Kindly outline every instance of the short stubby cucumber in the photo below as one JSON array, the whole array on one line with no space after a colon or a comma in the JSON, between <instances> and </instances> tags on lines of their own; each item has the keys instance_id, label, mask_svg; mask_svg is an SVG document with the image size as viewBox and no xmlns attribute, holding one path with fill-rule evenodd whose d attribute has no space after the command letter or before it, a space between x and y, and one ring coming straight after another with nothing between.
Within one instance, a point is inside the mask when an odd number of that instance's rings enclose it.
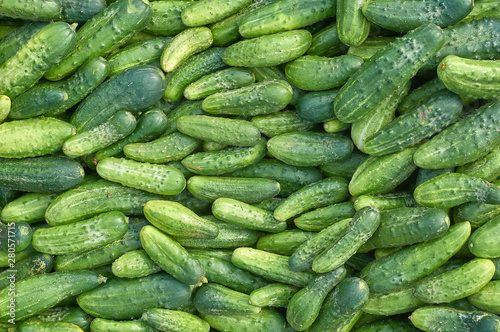
<instances>
[{"instance_id":1,"label":"short stubby cucumber","mask_svg":"<svg viewBox=\"0 0 500 332\"><path fill-rule=\"evenodd\" d=\"M134 250L126 253L113 262L112 267L112 271L114 275L120 278L137 278L146 276L161 271L161 268L155 263L151 259L144 250Z\"/></svg>"}]
</instances>

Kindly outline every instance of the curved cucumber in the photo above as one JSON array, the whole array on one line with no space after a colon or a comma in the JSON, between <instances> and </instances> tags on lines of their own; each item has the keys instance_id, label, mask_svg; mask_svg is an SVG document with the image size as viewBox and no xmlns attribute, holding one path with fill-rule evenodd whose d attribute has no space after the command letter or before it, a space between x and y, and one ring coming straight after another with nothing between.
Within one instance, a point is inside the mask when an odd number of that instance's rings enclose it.
<instances>
[{"instance_id":1,"label":"curved cucumber","mask_svg":"<svg viewBox=\"0 0 500 332\"><path fill-rule=\"evenodd\" d=\"M498 240L499 236L500 222L500 217L496 217L491 220L473 232L469 240L468 247L473 254L478 257L493 258L500 257L500 246Z\"/></svg>"},{"instance_id":2,"label":"curved cucumber","mask_svg":"<svg viewBox=\"0 0 500 332\"><path fill-rule=\"evenodd\" d=\"M209 324L202 319L192 314L178 310L172 310L155 308L153 309L147 309L141 317L141 320L145 322L150 326L159 330L181 332L209 332L210 328Z\"/></svg>"},{"instance_id":3,"label":"curved cucumber","mask_svg":"<svg viewBox=\"0 0 500 332\"><path fill-rule=\"evenodd\" d=\"M10 119L18 120L32 118L36 116L52 112L63 105L69 98L67 93L63 89L56 87L38 88L36 87L31 89L14 99L11 105L11 109L8 115Z\"/></svg>"},{"instance_id":4,"label":"curved cucumber","mask_svg":"<svg viewBox=\"0 0 500 332\"><path fill-rule=\"evenodd\" d=\"M471 304L480 309L496 314L500 314L500 303L499 299L500 291L500 281L492 281L480 290L468 298L468 300Z\"/></svg>"},{"instance_id":5,"label":"curved cucumber","mask_svg":"<svg viewBox=\"0 0 500 332\"><path fill-rule=\"evenodd\" d=\"M137 250L133 251L130 251L121 256L113 262L112 267L112 271L114 275L120 278L137 278L146 276L161 271L161 267L152 261L144 250Z\"/></svg>"}]
</instances>

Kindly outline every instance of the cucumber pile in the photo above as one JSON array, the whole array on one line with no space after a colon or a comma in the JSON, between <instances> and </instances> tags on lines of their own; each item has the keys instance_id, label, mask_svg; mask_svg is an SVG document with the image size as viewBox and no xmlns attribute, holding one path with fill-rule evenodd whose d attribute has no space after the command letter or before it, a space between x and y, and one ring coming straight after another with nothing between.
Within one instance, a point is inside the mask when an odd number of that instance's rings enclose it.
<instances>
[{"instance_id":1,"label":"cucumber pile","mask_svg":"<svg viewBox=\"0 0 500 332\"><path fill-rule=\"evenodd\" d=\"M167 331L172 332L377 332L500 332L500 2L496 0L191 0L0 0L0 332L135 332Z\"/></svg>"}]
</instances>

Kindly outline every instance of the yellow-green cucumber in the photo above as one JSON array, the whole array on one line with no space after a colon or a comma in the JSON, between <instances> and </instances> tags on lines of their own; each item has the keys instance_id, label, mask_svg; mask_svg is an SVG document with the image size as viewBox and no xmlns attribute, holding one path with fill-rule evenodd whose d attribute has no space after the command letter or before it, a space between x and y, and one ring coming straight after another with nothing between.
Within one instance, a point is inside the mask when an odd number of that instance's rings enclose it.
<instances>
[{"instance_id":1,"label":"yellow-green cucumber","mask_svg":"<svg viewBox=\"0 0 500 332\"><path fill-rule=\"evenodd\" d=\"M2 123L9 114L11 109L11 100L8 96L0 94L0 123Z\"/></svg>"},{"instance_id":2,"label":"yellow-green cucumber","mask_svg":"<svg viewBox=\"0 0 500 332\"><path fill-rule=\"evenodd\" d=\"M44 220L45 212L52 201L58 196L57 194L43 193L28 193L8 203L0 212L0 218L4 223L17 222L35 223Z\"/></svg>"},{"instance_id":3,"label":"yellow-green cucumber","mask_svg":"<svg viewBox=\"0 0 500 332\"><path fill-rule=\"evenodd\" d=\"M183 10L181 15L182 21L185 25L195 27L217 22L226 17L230 16L251 3L251 0L203 0L191 4Z\"/></svg>"},{"instance_id":4,"label":"yellow-green cucumber","mask_svg":"<svg viewBox=\"0 0 500 332\"><path fill-rule=\"evenodd\" d=\"M146 276L161 271L161 267L160 267L153 261L151 259L144 250L134 250L128 252L121 256L113 262L112 267L112 271L114 275L120 278L138 278Z\"/></svg>"}]
</instances>

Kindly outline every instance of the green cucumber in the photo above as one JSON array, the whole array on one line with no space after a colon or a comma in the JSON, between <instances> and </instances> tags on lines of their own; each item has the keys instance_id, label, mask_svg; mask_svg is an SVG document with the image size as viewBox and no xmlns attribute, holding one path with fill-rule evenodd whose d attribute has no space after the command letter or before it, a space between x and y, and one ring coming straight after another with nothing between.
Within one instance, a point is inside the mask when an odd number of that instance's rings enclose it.
<instances>
[{"instance_id":1,"label":"green cucumber","mask_svg":"<svg viewBox=\"0 0 500 332\"><path fill-rule=\"evenodd\" d=\"M301 131L305 131L313 128L314 123L307 121L302 119L298 112L292 111L283 111L264 115L258 115L253 117L251 121L258 127L261 133L269 137L273 137L282 134L290 132Z\"/></svg>"},{"instance_id":2,"label":"green cucumber","mask_svg":"<svg viewBox=\"0 0 500 332\"><path fill-rule=\"evenodd\" d=\"M263 67L250 67L251 71L254 73L257 82L260 82L276 80L287 80L283 69L277 66L267 66ZM303 91L291 85L293 93L292 98L290 102L291 105L296 105L298 99L303 93Z\"/></svg>"},{"instance_id":3,"label":"green cucumber","mask_svg":"<svg viewBox=\"0 0 500 332\"><path fill-rule=\"evenodd\" d=\"M413 192L393 192L393 193L373 195L362 195L354 199L354 207L356 211L362 209L363 207L370 206L376 207L379 211L392 209L404 207L413 207L418 206L413 197Z\"/></svg>"},{"instance_id":4,"label":"green cucumber","mask_svg":"<svg viewBox=\"0 0 500 332\"><path fill-rule=\"evenodd\" d=\"M19 27L14 27L15 30L8 34L4 37L0 39L0 66L7 60L14 55L22 46L25 43L37 32L42 28L48 24L45 23L29 23L31 24L26 24Z\"/></svg>"},{"instance_id":5,"label":"green cucumber","mask_svg":"<svg viewBox=\"0 0 500 332\"><path fill-rule=\"evenodd\" d=\"M189 100L195 100L204 98L213 94L227 90L237 89L251 84L255 82L255 76L249 69L243 68L229 68L205 76L190 84L184 91L185 98Z\"/></svg>"},{"instance_id":6,"label":"green cucumber","mask_svg":"<svg viewBox=\"0 0 500 332\"><path fill-rule=\"evenodd\" d=\"M251 116L274 113L283 109L288 105L293 95L293 91L290 85L285 80L274 80L256 83L237 89L224 92L220 92L207 97L202 103L202 109L208 113L217 115L224 114Z\"/></svg>"},{"instance_id":7,"label":"green cucumber","mask_svg":"<svg viewBox=\"0 0 500 332\"><path fill-rule=\"evenodd\" d=\"M483 310L496 314L500 314L500 303L499 299L500 289L500 281L491 281L484 287L474 294L468 297L469 302L476 307Z\"/></svg>"},{"instance_id":8,"label":"green cucumber","mask_svg":"<svg viewBox=\"0 0 500 332\"><path fill-rule=\"evenodd\" d=\"M48 273L52 270L54 263L54 259L51 255L38 253L36 252L22 260L16 262L13 266L6 270L0 273L0 290L10 286L15 276L15 281L18 282L24 279L38 275Z\"/></svg>"},{"instance_id":9,"label":"green cucumber","mask_svg":"<svg viewBox=\"0 0 500 332\"><path fill-rule=\"evenodd\" d=\"M307 55L299 58L287 64L285 70L286 76L289 82L300 89L308 91L318 91L332 89L343 85L353 73L357 71L363 63L362 59L356 56L346 55L331 58Z\"/></svg>"},{"instance_id":10,"label":"green cucumber","mask_svg":"<svg viewBox=\"0 0 500 332\"><path fill-rule=\"evenodd\" d=\"M356 170L349 184L349 191L353 196L357 196L365 194L375 194L388 193L394 189L411 175L417 168L414 163L413 156L418 147L409 147L402 151L379 157L371 156L362 163Z\"/></svg>"},{"instance_id":11,"label":"green cucumber","mask_svg":"<svg viewBox=\"0 0 500 332\"><path fill-rule=\"evenodd\" d=\"M79 332L84 331L76 325L70 323L62 322L54 322L32 321L25 321L20 324L15 331L24 332L45 332L56 331L75 332Z\"/></svg>"},{"instance_id":12,"label":"green cucumber","mask_svg":"<svg viewBox=\"0 0 500 332\"><path fill-rule=\"evenodd\" d=\"M347 123L345 123L337 119L333 119L326 122L325 122L323 127L326 133L337 133L345 131L351 128L351 124Z\"/></svg>"},{"instance_id":13,"label":"green cucumber","mask_svg":"<svg viewBox=\"0 0 500 332\"><path fill-rule=\"evenodd\" d=\"M183 95L185 88L197 80L206 75L226 68L228 65L223 62L222 57L225 51L225 48L221 48L213 47L193 56L189 57L186 61L173 72L168 75L168 83L164 95L164 99L174 102L181 98Z\"/></svg>"},{"instance_id":14,"label":"green cucumber","mask_svg":"<svg viewBox=\"0 0 500 332\"><path fill-rule=\"evenodd\" d=\"M160 69L150 66L136 66L122 72L99 86L95 91L82 101L71 117L71 122L76 128L78 132L86 131L99 125L115 114L119 111L127 111L135 113L153 106L161 97L165 90L166 82L163 74Z\"/></svg>"},{"instance_id":15,"label":"green cucumber","mask_svg":"<svg viewBox=\"0 0 500 332\"><path fill-rule=\"evenodd\" d=\"M166 112L167 118L167 128L161 136L165 136L175 132L177 129L176 123L179 118L183 116L196 115L205 115L206 113L202 110L201 105L202 101L192 101L186 100L182 101L182 100L172 103L168 103L174 105L178 103L178 105L172 107L174 108L167 113Z\"/></svg>"},{"instance_id":16,"label":"green cucumber","mask_svg":"<svg viewBox=\"0 0 500 332\"><path fill-rule=\"evenodd\" d=\"M368 158L368 156L356 150L353 150L352 154L342 159L324 164L320 166L320 170L327 176L340 176L348 179L352 178L353 175L360 164Z\"/></svg>"},{"instance_id":17,"label":"green cucumber","mask_svg":"<svg viewBox=\"0 0 500 332\"><path fill-rule=\"evenodd\" d=\"M261 67L274 66L288 62L297 58L305 53L310 46L312 41L312 36L310 32L306 30L293 30L259 37L238 42L227 47L222 57L225 63L231 66L242 67Z\"/></svg>"},{"instance_id":18,"label":"green cucumber","mask_svg":"<svg viewBox=\"0 0 500 332\"><path fill-rule=\"evenodd\" d=\"M457 168L457 173L461 173L466 174L483 179L489 182L496 180L500 175L500 146L497 146L492 150L485 156L471 163L461 166Z\"/></svg>"},{"instance_id":19,"label":"green cucumber","mask_svg":"<svg viewBox=\"0 0 500 332\"><path fill-rule=\"evenodd\" d=\"M314 278L314 274L308 271L299 272L299 271L292 271L288 265L288 257L250 248L240 247L235 250L234 251L231 259L233 264L241 268L271 280L300 287L306 287Z\"/></svg>"},{"instance_id":20,"label":"green cucumber","mask_svg":"<svg viewBox=\"0 0 500 332\"><path fill-rule=\"evenodd\" d=\"M416 188L414 194L415 199L420 205L429 207L442 208L447 208L452 207L469 202L483 202L489 204L500 204L500 188L484 180L469 175L457 173L445 173L423 183Z\"/></svg>"},{"instance_id":21,"label":"green cucumber","mask_svg":"<svg viewBox=\"0 0 500 332\"><path fill-rule=\"evenodd\" d=\"M434 24L428 24L420 27L391 43L363 64L359 70L349 78L347 82L340 90L335 100L334 109L339 120L348 123L352 123L371 111L381 102L389 96L400 86L404 84L417 73L418 69L430 59L443 46L444 38L442 30ZM378 84L370 84L376 75ZM391 63L391 67L387 67L386 63Z\"/></svg>"},{"instance_id":22,"label":"green cucumber","mask_svg":"<svg viewBox=\"0 0 500 332\"><path fill-rule=\"evenodd\" d=\"M188 208L177 202L154 200L146 203L144 207L144 212L145 216L151 224L167 234L175 237L186 238L209 239L215 239L219 233L217 225L209 220L200 217Z\"/></svg>"},{"instance_id":23,"label":"green cucumber","mask_svg":"<svg viewBox=\"0 0 500 332\"><path fill-rule=\"evenodd\" d=\"M331 204L340 202L347 198L348 194L347 187L347 180L340 177L330 177L308 185L290 195L274 212L274 217L278 220L285 221L290 218L302 213L310 209L322 207Z\"/></svg>"},{"instance_id":24,"label":"green cucumber","mask_svg":"<svg viewBox=\"0 0 500 332\"><path fill-rule=\"evenodd\" d=\"M120 111L117 112L104 122L90 129L82 131L64 142L63 149L64 154L72 158L78 157L90 154L99 150L107 147L126 137L133 132L137 124L136 119L130 112Z\"/></svg>"},{"instance_id":25,"label":"green cucumber","mask_svg":"<svg viewBox=\"0 0 500 332\"><path fill-rule=\"evenodd\" d=\"M383 28L399 32L406 32L416 28L427 23L433 23L443 28L458 22L467 16L473 8L473 0L447 1L425 0L420 2L404 1L386 1L376 0L365 4L363 7L363 15L372 22Z\"/></svg>"},{"instance_id":26,"label":"green cucumber","mask_svg":"<svg viewBox=\"0 0 500 332\"><path fill-rule=\"evenodd\" d=\"M286 313L287 322L297 331L301 331L305 330L312 325L320 313L323 302L330 291L346 277L348 271L343 267L339 267L339 268L330 272L317 277L308 285L296 293L291 299L288 305Z\"/></svg>"},{"instance_id":27,"label":"green cucumber","mask_svg":"<svg viewBox=\"0 0 500 332\"><path fill-rule=\"evenodd\" d=\"M187 181L187 189L196 197L204 201L211 202L215 201L218 197L224 197L239 200L248 203L257 203L275 196L279 193L280 189L279 183L271 179L257 178L220 177L194 176Z\"/></svg>"},{"instance_id":28,"label":"green cucumber","mask_svg":"<svg viewBox=\"0 0 500 332\"><path fill-rule=\"evenodd\" d=\"M462 58L452 55L448 55L438 66L437 72L439 78L448 89L453 92L465 97L469 97L477 99L497 99L500 95L500 81L497 76L500 76L500 61L490 60L474 60Z\"/></svg>"},{"instance_id":29,"label":"green cucumber","mask_svg":"<svg viewBox=\"0 0 500 332\"><path fill-rule=\"evenodd\" d=\"M1 250L9 253L13 252L19 252L27 248L30 244L32 240L32 236L33 232L31 227L26 223L21 222L17 223L7 223L9 224L0 223L0 246Z\"/></svg>"},{"instance_id":30,"label":"green cucumber","mask_svg":"<svg viewBox=\"0 0 500 332\"><path fill-rule=\"evenodd\" d=\"M337 22L330 24L319 31L313 34L313 37L311 45L307 52L308 55L312 55L330 57L340 55L347 49L347 46L343 44L340 40L337 28Z\"/></svg>"},{"instance_id":31,"label":"green cucumber","mask_svg":"<svg viewBox=\"0 0 500 332\"><path fill-rule=\"evenodd\" d=\"M32 255L38 252L33 248L33 247L30 243L27 248L23 250L16 252L9 251L7 250L0 251L0 267L5 268L9 267L16 262L19 262Z\"/></svg>"},{"instance_id":32,"label":"green cucumber","mask_svg":"<svg viewBox=\"0 0 500 332\"><path fill-rule=\"evenodd\" d=\"M25 322L35 323L50 322L54 322L67 323L72 324L78 327L84 331L89 331L91 319L83 310L77 307L61 307L51 308L37 315L32 317ZM53 331L55 330L47 329L47 332Z\"/></svg>"},{"instance_id":33,"label":"green cucumber","mask_svg":"<svg viewBox=\"0 0 500 332\"><path fill-rule=\"evenodd\" d=\"M279 197L275 197L260 202L255 204L254 205L254 206L262 208L268 211L273 211L283 202L285 198Z\"/></svg>"},{"instance_id":34,"label":"green cucumber","mask_svg":"<svg viewBox=\"0 0 500 332\"><path fill-rule=\"evenodd\" d=\"M269 309L264 309L256 314L234 315L209 315L201 314L200 316L206 321L215 329L221 332L231 332L235 331L246 332L262 331L285 332L286 320L279 312Z\"/></svg>"},{"instance_id":35,"label":"green cucumber","mask_svg":"<svg viewBox=\"0 0 500 332\"><path fill-rule=\"evenodd\" d=\"M417 88L412 90L408 95L404 97L402 101L397 105L397 109L398 113L403 114L419 106L426 100L433 96L433 95L442 91L446 91L446 88L439 78L435 78L423 84Z\"/></svg>"},{"instance_id":36,"label":"green cucumber","mask_svg":"<svg viewBox=\"0 0 500 332\"><path fill-rule=\"evenodd\" d=\"M498 240L499 236L500 222L500 217L495 217L473 232L469 240L468 247L471 252L477 257L492 258L500 257L500 246Z\"/></svg>"},{"instance_id":37,"label":"green cucumber","mask_svg":"<svg viewBox=\"0 0 500 332\"><path fill-rule=\"evenodd\" d=\"M2 123L9 114L11 109L11 100L8 96L2 95L0 95L0 123Z\"/></svg>"},{"instance_id":38,"label":"green cucumber","mask_svg":"<svg viewBox=\"0 0 500 332\"><path fill-rule=\"evenodd\" d=\"M343 203L333 204L325 207L316 209L305 213L294 219L294 223L297 228L307 231L320 231L327 227L347 218L352 218L356 211L352 202L345 202Z\"/></svg>"},{"instance_id":39,"label":"green cucumber","mask_svg":"<svg viewBox=\"0 0 500 332\"><path fill-rule=\"evenodd\" d=\"M314 0L305 2L298 0L280 0L267 5L246 15L239 26L239 31L242 36L246 38L252 38L284 31L301 28L334 16L336 9L336 2L332 2L323 0Z\"/></svg>"},{"instance_id":40,"label":"green cucumber","mask_svg":"<svg viewBox=\"0 0 500 332\"><path fill-rule=\"evenodd\" d=\"M128 226L128 218L122 213L118 211L113 211L98 215L87 220L77 222L72 224L40 229L36 230L33 235L33 247L40 252L58 255L90 250L113 242L123 237L127 230Z\"/></svg>"},{"instance_id":41,"label":"green cucumber","mask_svg":"<svg viewBox=\"0 0 500 332\"><path fill-rule=\"evenodd\" d=\"M433 169L425 169L419 168L416 181L415 186L417 186L431 179L443 174L448 173L453 173L455 170L454 166L449 168Z\"/></svg>"},{"instance_id":42,"label":"green cucumber","mask_svg":"<svg viewBox=\"0 0 500 332\"><path fill-rule=\"evenodd\" d=\"M67 93L63 89L56 87L39 88L35 87L22 94L13 100L10 112L8 115L10 119L18 120L32 118L55 110L63 105L69 98Z\"/></svg>"},{"instance_id":43,"label":"green cucumber","mask_svg":"<svg viewBox=\"0 0 500 332\"><path fill-rule=\"evenodd\" d=\"M0 208L4 208L7 204L16 199L20 194L18 191L13 190L1 187L0 188Z\"/></svg>"},{"instance_id":44,"label":"green cucumber","mask_svg":"<svg viewBox=\"0 0 500 332\"><path fill-rule=\"evenodd\" d=\"M377 331L382 332L418 332L409 322L391 319L386 319L384 320L373 323L368 324L354 330L354 332L375 332Z\"/></svg>"},{"instance_id":45,"label":"green cucumber","mask_svg":"<svg viewBox=\"0 0 500 332\"><path fill-rule=\"evenodd\" d=\"M0 293L0 303L2 303L0 314L0 321L5 322L11 319L19 321L42 312L54 306L63 299L89 291L104 283L106 279L91 271L80 270L67 272L49 273L35 276L16 282L16 287L15 295L9 294L9 288L4 288ZM11 298L15 299L15 316L11 317L8 303L12 303Z\"/></svg>"},{"instance_id":46,"label":"green cucumber","mask_svg":"<svg viewBox=\"0 0 500 332\"><path fill-rule=\"evenodd\" d=\"M219 198L212 204L212 212L215 217L223 221L243 227L251 229L275 233L283 232L286 229L287 225L284 221L280 222L274 219L272 212L229 198Z\"/></svg>"},{"instance_id":47,"label":"green cucumber","mask_svg":"<svg viewBox=\"0 0 500 332\"><path fill-rule=\"evenodd\" d=\"M283 134L271 138L267 143L269 152L276 158L290 165L297 166L317 166L321 165L348 157L353 152L353 146L352 142L349 138L339 134L333 134L297 131Z\"/></svg>"},{"instance_id":48,"label":"green cucumber","mask_svg":"<svg viewBox=\"0 0 500 332\"><path fill-rule=\"evenodd\" d=\"M124 279L116 278L99 287L89 292L84 293L77 298L78 304L83 310L94 317L101 318L119 320L138 318L143 314L144 310L152 308L160 308L175 309L187 303L191 296L191 291L190 287L176 280L171 276L165 273L160 273L140 278ZM141 293L141 297L136 295Z\"/></svg>"},{"instance_id":49,"label":"green cucumber","mask_svg":"<svg viewBox=\"0 0 500 332\"><path fill-rule=\"evenodd\" d=\"M120 278L138 278L146 276L161 271L161 267L158 266L147 254L144 250L134 250L126 253L113 262L112 267L112 271L114 275Z\"/></svg>"},{"instance_id":50,"label":"green cucumber","mask_svg":"<svg viewBox=\"0 0 500 332\"><path fill-rule=\"evenodd\" d=\"M425 302L418 299L414 294L415 289L412 285L399 290L386 293L370 293L369 298L362 310L366 313L377 315L390 316L410 312L425 305Z\"/></svg>"},{"instance_id":51,"label":"green cucumber","mask_svg":"<svg viewBox=\"0 0 500 332\"><path fill-rule=\"evenodd\" d=\"M61 157L53 156L45 156L45 157L14 159L0 159L0 187L9 189L32 192L47 193L53 193L65 191L77 185L83 181L84 173L83 167L76 161Z\"/></svg>"},{"instance_id":52,"label":"green cucumber","mask_svg":"<svg viewBox=\"0 0 500 332\"><path fill-rule=\"evenodd\" d=\"M106 0L94 0L82 2L77 0L61 0L62 8L61 15L64 21L71 22L85 23L85 22L93 17L106 8Z\"/></svg>"},{"instance_id":53,"label":"green cucumber","mask_svg":"<svg viewBox=\"0 0 500 332\"><path fill-rule=\"evenodd\" d=\"M156 308L154 309L147 309L140 318L150 326L160 331L181 332L209 332L210 328L209 324L202 319L192 314L182 311Z\"/></svg>"},{"instance_id":54,"label":"green cucumber","mask_svg":"<svg viewBox=\"0 0 500 332\"><path fill-rule=\"evenodd\" d=\"M373 234L377 229L380 224L380 214L378 210L372 207L366 207L356 212L356 213L343 233L335 242L332 246L326 249L316 257L312 263L312 270L318 273L325 273L337 268L345 263Z\"/></svg>"},{"instance_id":55,"label":"green cucumber","mask_svg":"<svg viewBox=\"0 0 500 332\"><path fill-rule=\"evenodd\" d=\"M310 92L300 96L297 102L296 109L300 118L301 118L305 121L308 121L316 123L327 121L332 119L336 119L336 117L331 106L339 90L335 89L335 90L322 91L318 92Z\"/></svg>"},{"instance_id":56,"label":"green cucumber","mask_svg":"<svg viewBox=\"0 0 500 332\"><path fill-rule=\"evenodd\" d=\"M378 51L382 49L390 43L396 39L393 37L386 37L380 36L378 37L372 37L367 39L361 44L356 46L352 46L348 48L347 54L361 57L364 62L368 60L378 52Z\"/></svg>"},{"instance_id":57,"label":"green cucumber","mask_svg":"<svg viewBox=\"0 0 500 332\"><path fill-rule=\"evenodd\" d=\"M61 79L71 74L90 58L95 56L106 55L119 47L135 33L143 28L152 15L152 13L149 3L143 0L119 0L109 6L86 22L78 31L76 44L66 58L45 74L46 78L53 81Z\"/></svg>"},{"instance_id":58,"label":"green cucumber","mask_svg":"<svg viewBox=\"0 0 500 332\"><path fill-rule=\"evenodd\" d=\"M252 0L204 0L193 3L184 9L181 16L183 23L188 26L201 26L217 22L224 18L230 16L250 4Z\"/></svg>"},{"instance_id":59,"label":"green cucumber","mask_svg":"<svg viewBox=\"0 0 500 332\"><path fill-rule=\"evenodd\" d=\"M188 285L196 285L205 279L204 270L200 263L189 254L181 245L171 238L152 226L144 226L140 233L141 242L144 249L151 259L164 270L178 280Z\"/></svg>"},{"instance_id":60,"label":"green cucumber","mask_svg":"<svg viewBox=\"0 0 500 332\"><path fill-rule=\"evenodd\" d=\"M193 303L197 311L202 314L217 315L224 315L255 314L260 312L261 308L249 303L250 301L249 295L235 291L224 286L213 283L202 285L197 291L193 299Z\"/></svg>"},{"instance_id":61,"label":"green cucumber","mask_svg":"<svg viewBox=\"0 0 500 332\"><path fill-rule=\"evenodd\" d=\"M174 161L166 164L167 165L177 169L186 177L184 178L189 178L195 174L193 173L187 169L184 165L182 165L181 161Z\"/></svg>"},{"instance_id":62,"label":"green cucumber","mask_svg":"<svg viewBox=\"0 0 500 332\"><path fill-rule=\"evenodd\" d=\"M315 321L309 329L310 332L331 331L348 331L351 329L348 326L352 324L353 317L356 317L367 301L369 293L368 286L362 279L351 277L343 280L326 298L321 309L320 313Z\"/></svg>"},{"instance_id":63,"label":"green cucumber","mask_svg":"<svg viewBox=\"0 0 500 332\"><path fill-rule=\"evenodd\" d=\"M124 331L135 332L153 332L158 331L141 320L123 321L119 321L109 320L101 318L95 318L90 325L91 331L96 332L120 332Z\"/></svg>"},{"instance_id":64,"label":"green cucumber","mask_svg":"<svg viewBox=\"0 0 500 332\"><path fill-rule=\"evenodd\" d=\"M28 4L23 4L18 2L2 1L0 8L0 15L11 18L32 21L47 21L56 20L60 17L62 9L61 1L53 0L46 1L33 1Z\"/></svg>"},{"instance_id":65,"label":"green cucumber","mask_svg":"<svg viewBox=\"0 0 500 332\"><path fill-rule=\"evenodd\" d=\"M30 119L7 122L0 125L0 140L3 144L0 148L0 158L16 158L35 157L50 154L61 150L64 142L76 134L75 128L70 124L54 118L36 118Z\"/></svg>"},{"instance_id":66,"label":"green cucumber","mask_svg":"<svg viewBox=\"0 0 500 332\"><path fill-rule=\"evenodd\" d=\"M473 20L478 20L485 17L491 17L500 18L500 8L498 2L491 0L479 0L474 3L473 10L460 22L469 22Z\"/></svg>"},{"instance_id":67,"label":"green cucumber","mask_svg":"<svg viewBox=\"0 0 500 332\"><path fill-rule=\"evenodd\" d=\"M500 280L500 257L498 258L493 258L492 260L495 265L496 268L495 273L493 277L493 279L498 280Z\"/></svg>"},{"instance_id":68,"label":"green cucumber","mask_svg":"<svg viewBox=\"0 0 500 332\"><path fill-rule=\"evenodd\" d=\"M61 22L56 22L47 25L39 30L27 41L23 44L15 54L4 62L0 67L3 77L0 87L0 94L14 98L22 93L32 86L51 68L62 60L74 46L76 42L77 36L73 29L67 23ZM30 57L25 55L30 53Z\"/></svg>"},{"instance_id":69,"label":"green cucumber","mask_svg":"<svg viewBox=\"0 0 500 332\"><path fill-rule=\"evenodd\" d=\"M181 14L184 9L191 4L191 0L184 0L182 1L155 1L150 3L152 14L151 20L148 21L145 26L143 31L156 35L167 36L174 36L188 28L182 21Z\"/></svg>"},{"instance_id":70,"label":"green cucumber","mask_svg":"<svg viewBox=\"0 0 500 332\"><path fill-rule=\"evenodd\" d=\"M350 46L357 46L362 44L368 36L370 32L370 21L366 19L362 11L362 9L368 1L362 1L340 0L337 4L336 16L337 22L338 37L343 44Z\"/></svg>"},{"instance_id":71,"label":"green cucumber","mask_svg":"<svg viewBox=\"0 0 500 332\"><path fill-rule=\"evenodd\" d=\"M368 264L361 272L361 277L366 281L373 292L390 292L399 290L436 270L455 254L467 240L470 234L470 224L467 222L452 225L445 234L438 238L419 244L408 247ZM411 265L411 269L406 268Z\"/></svg>"},{"instance_id":72,"label":"green cucumber","mask_svg":"<svg viewBox=\"0 0 500 332\"><path fill-rule=\"evenodd\" d=\"M249 303L261 307L287 307L291 298L299 291L299 288L291 285L282 284L276 283L278 284L270 284L266 286L256 289L250 295Z\"/></svg>"},{"instance_id":73,"label":"green cucumber","mask_svg":"<svg viewBox=\"0 0 500 332\"><path fill-rule=\"evenodd\" d=\"M457 222L470 221L472 228L477 228L494 218L500 213L500 206L493 204L488 204L481 202L472 202L470 203L466 203L458 206L453 209L453 219ZM498 181L493 183L497 186L500 184Z\"/></svg>"}]
</instances>

